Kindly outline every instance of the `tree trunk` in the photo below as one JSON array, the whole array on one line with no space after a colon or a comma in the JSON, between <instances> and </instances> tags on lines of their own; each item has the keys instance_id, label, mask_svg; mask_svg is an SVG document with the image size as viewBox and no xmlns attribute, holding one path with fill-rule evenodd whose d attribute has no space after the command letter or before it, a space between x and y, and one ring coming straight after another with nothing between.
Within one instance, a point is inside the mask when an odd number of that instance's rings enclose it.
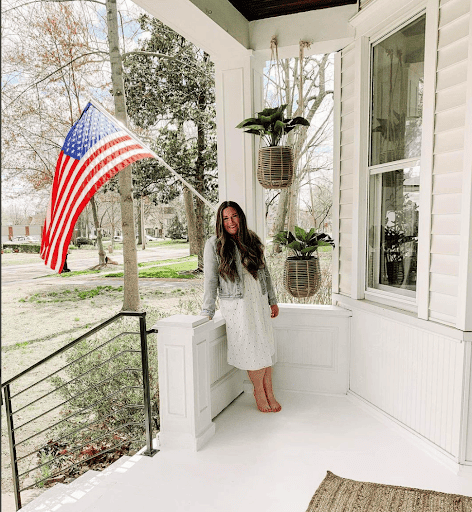
<instances>
[{"instance_id":1,"label":"tree trunk","mask_svg":"<svg viewBox=\"0 0 472 512\"><path fill-rule=\"evenodd\" d=\"M190 247L189 255L198 254L197 233L196 234L197 229L196 222L195 209L192 191L185 186L183 191L185 208L188 230L188 235Z\"/></svg>"},{"instance_id":2,"label":"tree trunk","mask_svg":"<svg viewBox=\"0 0 472 512\"><path fill-rule=\"evenodd\" d=\"M128 166L119 173L119 183L123 241L124 279L124 286L123 311L139 311L140 305L138 282L137 251L136 247L133 202L133 195L131 166ZM106 0L108 36L111 72L115 110L115 116L127 127L126 101L125 97L121 54L119 44L116 0Z\"/></svg>"},{"instance_id":3,"label":"tree trunk","mask_svg":"<svg viewBox=\"0 0 472 512\"><path fill-rule=\"evenodd\" d=\"M196 244L198 260L198 269L203 271L203 258L205 238L204 236L205 216L204 203L197 196L195 199L195 211L196 233ZM204 195L204 164L203 153L205 149L205 130L202 123L197 123L197 155L195 179L196 179L195 188L200 194ZM201 94L199 100L199 105L203 112L205 108L205 100Z\"/></svg>"},{"instance_id":4,"label":"tree trunk","mask_svg":"<svg viewBox=\"0 0 472 512\"><path fill-rule=\"evenodd\" d=\"M293 183L288 191L288 195L287 216L288 214L287 223L287 230L293 232L294 232L294 226L297 224L298 202L299 184L297 179L295 178Z\"/></svg>"},{"instance_id":5,"label":"tree trunk","mask_svg":"<svg viewBox=\"0 0 472 512\"><path fill-rule=\"evenodd\" d=\"M276 216L274 224L274 233L276 234L281 231L285 230L285 221L287 213L289 192L289 189L286 188L281 190L278 203L277 208ZM279 244L274 244L273 247L275 253L280 253L281 249Z\"/></svg>"},{"instance_id":6,"label":"tree trunk","mask_svg":"<svg viewBox=\"0 0 472 512\"><path fill-rule=\"evenodd\" d=\"M103 247L101 230L98 218L98 213L96 203L93 195L90 200L93 215L94 223L97 235L97 242L99 258L99 265L105 265L105 252Z\"/></svg>"}]
</instances>

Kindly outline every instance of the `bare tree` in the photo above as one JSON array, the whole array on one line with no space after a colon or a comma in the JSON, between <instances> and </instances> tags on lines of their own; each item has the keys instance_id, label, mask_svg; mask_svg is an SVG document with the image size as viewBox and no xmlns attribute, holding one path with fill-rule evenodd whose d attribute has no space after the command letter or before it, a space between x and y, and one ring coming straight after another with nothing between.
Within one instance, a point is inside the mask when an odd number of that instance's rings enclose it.
<instances>
[{"instance_id":1,"label":"bare tree","mask_svg":"<svg viewBox=\"0 0 472 512\"><path fill-rule=\"evenodd\" d=\"M287 137L287 144L293 146L295 174L294 182L290 188L281 190L277 198L277 208L274 225L274 232L284 231L286 224L288 229L292 229L297 222L297 216L300 190L311 180L314 169L313 160L320 157L316 154L330 135L333 105L332 98L333 92L332 83L332 59L330 53L318 56L314 56L304 59L302 66L303 101L300 101L300 62L298 58L292 59L284 59L278 63L279 69L272 65L267 74L266 104L270 105L281 101L288 104L286 112L287 117L303 116L311 123L310 128L302 127L289 133ZM330 168L329 158L316 167L320 170Z\"/></svg>"},{"instance_id":2,"label":"bare tree","mask_svg":"<svg viewBox=\"0 0 472 512\"><path fill-rule=\"evenodd\" d=\"M22 34L10 30L10 42L4 52L11 66L6 72L8 79L2 89L4 104L2 122L9 127L7 147L18 143L16 119L20 117L24 123L21 133L21 141L30 156L26 178L35 189L50 185L54 172L56 158L68 129L77 118L82 110L82 99L85 92L97 88L92 79L88 83L82 68L88 64L103 63L105 55L111 67L111 80L114 102L115 116L127 126L126 101L123 81L122 58L120 48L116 0L91 0L77 5L83 10L85 22L81 24L70 4L63 4L61 0L52 0L52 5L43 0L36 6L27 5L41 15L38 20L30 15L32 10L21 7L8 13L26 28L31 20L36 44L32 45L38 55L30 56L30 47L22 44ZM119 184L121 200L121 211L124 245L124 291L123 310L137 311L140 307L138 284L137 259L135 239L131 168L129 166L119 173ZM99 38L91 37L93 24L87 7L89 1L106 6L107 16L106 20L108 47L104 47ZM11 150L3 168L15 180L25 168ZM9 76L15 72L15 65L31 70L29 76L23 76L20 85ZM59 111L68 113L68 117L57 116L57 105L53 105L57 97L65 99L65 108ZM48 84L48 95L39 94L39 87ZM109 88L110 74L108 80L101 83L103 89ZM25 103L31 106L28 110L24 108ZM34 124L27 118L34 117ZM10 19L10 26L16 22ZM43 38L45 32L49 37ZM96 74L101 70L95 68ZM36 128L32 134L32 126Z\"/></svg>"}]
</instances>

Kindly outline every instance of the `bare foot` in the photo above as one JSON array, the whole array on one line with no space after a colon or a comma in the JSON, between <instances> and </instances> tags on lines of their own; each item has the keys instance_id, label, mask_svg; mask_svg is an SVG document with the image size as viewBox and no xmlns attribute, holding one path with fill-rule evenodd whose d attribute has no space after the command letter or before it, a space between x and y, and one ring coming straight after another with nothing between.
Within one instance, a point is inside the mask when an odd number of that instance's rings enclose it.
<instances>
[{"instance_id":1,"label":"bare foot","mask_svg":"<svg viewBox=\"0 0 472 512\"><path fill-rule=\"evenodd\" d=\"M254 392L255 400L256 400L256 404L259 410L260 411L265 413L270 412L272 411L266 397L265 392L258 393Z\"/></svg>"},{"instance_id":2,"label":"bare foot","mask_svg":"<svg viewBox=\"0 0 472 512\"><path fill-rule=\"evenodd\" d=\"M282 408L280 404L278 403L273 394L267 394L266 399L267 397L267 400L272 412L279 412Z\"/></svg>"}]
</instances>

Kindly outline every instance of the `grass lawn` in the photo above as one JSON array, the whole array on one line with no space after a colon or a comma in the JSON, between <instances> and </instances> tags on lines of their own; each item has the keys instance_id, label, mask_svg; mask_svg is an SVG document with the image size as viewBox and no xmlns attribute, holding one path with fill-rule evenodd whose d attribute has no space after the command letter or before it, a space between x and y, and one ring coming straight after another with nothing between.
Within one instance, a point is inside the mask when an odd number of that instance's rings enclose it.
<instances>
[{"instance_id":1,"label":"grass lawn","mask_svg":"<svg viewBox=\"0 0 472 512\"><path fill-rule=\"evenodd\" d=\"M196 276L192 274L181 274L178 272L195 270L197 266L197 262L194 257L193 261L188 261L172 265L173 266L163 266L161 265L148 268L142 268L138 274L140 278L177 278L190 279L202 276ZM122 277L124 272L118 272L116 273L105 274L104 277Z\"/></svg>"}]
</instances>

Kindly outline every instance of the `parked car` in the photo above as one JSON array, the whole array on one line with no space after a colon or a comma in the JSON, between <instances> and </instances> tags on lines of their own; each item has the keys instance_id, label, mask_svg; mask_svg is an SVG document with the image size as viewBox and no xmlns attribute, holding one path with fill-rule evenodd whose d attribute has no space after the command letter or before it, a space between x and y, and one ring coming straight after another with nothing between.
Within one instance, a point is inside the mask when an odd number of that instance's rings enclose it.
<instances>
[{"instance_id":1,"label":"parked car","mask_svg":"<svg viewBox=\"0 0 472 512\"><path fill-rule=\"evenodd\" d=\"M31 236L26 236L26 241L28 241L30 243L39 244L40 242L40 241L39 237Z\"/></svg>"},{"instance_id":2,"label":"parked car","mask_svg":"<svg viewBox=\"0 0 472 512\"><path fill-rule=\"evenodd\" d=\"M157 241L160 240L156 237L150 236L151 235L146 235L146 240L149 241Z\"/></svg>"},{"instance_id":3,"label":"parked car","mask_svg":"<svg viewBox=\"0 0 472 512\"><path fill-rule=\"evenodd\" d=\"M123 241L123 237L118 235L115 235L113 239L115 242L122 243Z\"/></svg>"}]
</instances>

